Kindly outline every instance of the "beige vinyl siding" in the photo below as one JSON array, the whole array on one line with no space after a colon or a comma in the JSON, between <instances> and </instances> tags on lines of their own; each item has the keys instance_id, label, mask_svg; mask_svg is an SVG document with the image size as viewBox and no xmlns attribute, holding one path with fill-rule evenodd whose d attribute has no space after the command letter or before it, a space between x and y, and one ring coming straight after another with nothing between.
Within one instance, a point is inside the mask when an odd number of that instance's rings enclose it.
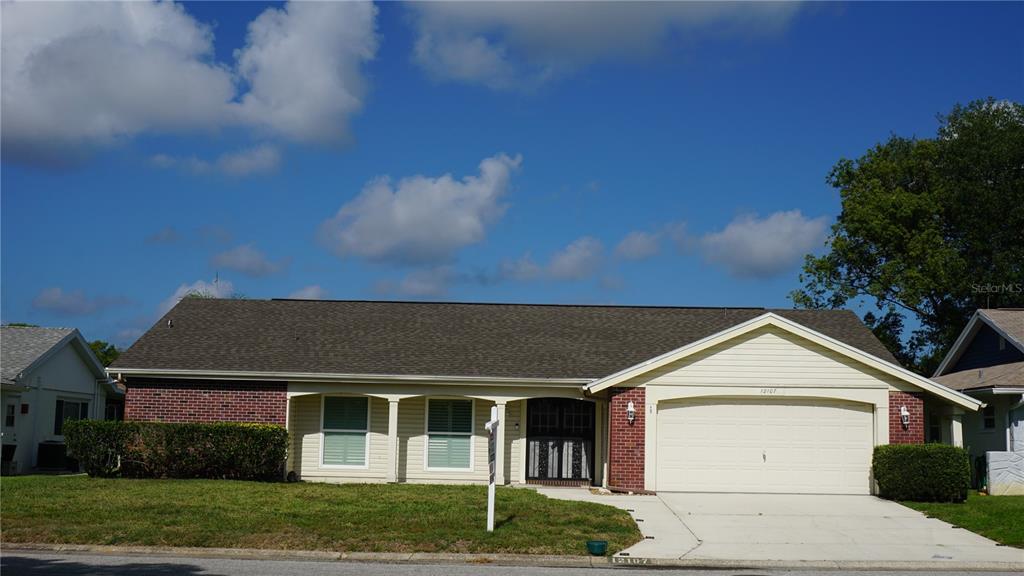
<instances>
[{"instance_id":1,"label":"beige vinyl siding","mask_svg":"<svg viewBox=\"0 0 1024 576\"><path fill-rule=\"evenodd\" d=\"M292 397L289 424L292 434L292 455L289 459L289 470L295 470L302 480L335 482L354 481L359 482L382 481L386 478L387 462L387 446L388 404L386 400L370 397L369 450L367 456L368 468L348 468L320 467L321 443L321 395L306 395Z\"/></svg>"},{"instance_id":2,"label":"beige vinyl siding","mask_svg":"<svg viewBox=\"0 0 1024 576\"><path fill-rule=\"evenodd\" d=\"M712 347L678 361L665 365L639 377L631 383L664 386L723 386L848 387L878 386L881 381L893 388L905 388L895 378L859 363L829 349L774 327L765 327Z\"/></svg>"},{"instance_id":3,"label":"beige vinyl siding","mask_svg":"<svg viewBox=\"0 0 1024 576\"><path fill-rule=\"evenodd\" d=\"M320 425L321 395L293 396L290 401L289 426L292 435L288 469L297 473L301 480L335 482L376 482L385 480L387 468L387 450L388 402L380 398L371 398L369 467L365 469L320 468ZM426 470L424 466L426 397L413 397L399 401L398 480L412 482L487 482L487 436L484 426L489 417L492 402L474 399L473 430L473 471ZM517 401L506 404L505 453L506 477L509 482L519 479L520 445L525 428L521 422L521 403ZM518 423L520 430L514 429Z\"/></svg>"}]
</instances>

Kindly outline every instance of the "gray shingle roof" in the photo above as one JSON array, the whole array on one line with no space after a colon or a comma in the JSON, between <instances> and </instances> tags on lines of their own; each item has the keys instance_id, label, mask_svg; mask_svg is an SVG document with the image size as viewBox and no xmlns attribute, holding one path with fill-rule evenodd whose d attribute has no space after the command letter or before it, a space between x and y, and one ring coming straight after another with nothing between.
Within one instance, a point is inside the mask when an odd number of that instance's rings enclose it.
<instances>
[{"instance_id":1,"label":"gray shingle roof","mask_svg":"<svg viewBox=\"0 0 1024 576\"><path fill-rule=\"evenodd\" d=\"M1016 341L1017 347L1024 346L1024 309L980 309L978 312L984 316L1009 336Z\"/></svg>"},{"instance_id":2,"label":"gray shingle roof","mask_svg":"<svg viewBox=\"0 0 1024 576\"><path fill-rule=\"evenodd\" d=\"M933 380L955 390L966 391L983 388L1013 388L1024 387L1024 361L991 366L978 369L971 369L933 377Z\"/></svg>"},{"instance_id":3,"label":"gray shingle roof","mask_svg":"<svg viewBox=\"0 0 1024 576\"><path fill-rule=\"evenodd\" d=\"M759 308L694 308L351 301L184 299L124 353L110 368L164 369L406 375L560 378L600 378L728 328L767 312ZM894 358L851 311L771 310L781 315L893 363Z\"/></svg>"},{"instance_id":4,"label":"gray shingle roof","mask_svg":"<svg viewBox=\"0 0 1024 576\"><path fill-rule=\"evenodd\" d=\"M9 326L0 326L0 376L3 382L11 382L37 359L74 332L74 328L56 328Z\"/></svg>"}]
</instances>

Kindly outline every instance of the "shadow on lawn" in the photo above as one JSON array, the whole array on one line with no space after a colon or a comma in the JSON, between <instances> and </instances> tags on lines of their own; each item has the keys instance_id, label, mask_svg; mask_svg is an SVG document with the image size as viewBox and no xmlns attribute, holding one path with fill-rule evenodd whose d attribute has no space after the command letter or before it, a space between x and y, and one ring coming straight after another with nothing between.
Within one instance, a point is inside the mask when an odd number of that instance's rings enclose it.
<instances>
[{"instance_id":1,"label":"shadow on lawn","mask_svg":"<svg viewBox=\"0 0 1024 576\"><path fill-rule=\"evenodd\" d=\"M5 554L0 563L0 571L6 576L36 575L49 576L154 576L189 575L218 576L204 571L202 567L184 563L136 563L112 565L94 565L63 559L50 559L27 557Z\"/></svg>"}]
</instances>

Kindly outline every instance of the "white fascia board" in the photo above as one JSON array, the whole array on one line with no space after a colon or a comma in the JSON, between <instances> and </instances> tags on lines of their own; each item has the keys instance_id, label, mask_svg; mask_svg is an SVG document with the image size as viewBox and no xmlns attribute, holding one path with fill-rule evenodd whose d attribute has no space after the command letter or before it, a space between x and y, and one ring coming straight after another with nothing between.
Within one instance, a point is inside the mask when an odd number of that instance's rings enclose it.
<instances>
[{"instance_id":1,"label":"white fascia board","mask_svg":"<svg viewBox=\"0 0 1024 576\"><path fill-rule=\"evenodd\" d=\"M1024 394L1024 387L1017 387L1011 388L1006 387L1002 388L991 388L991 394L1007 395L1011 395Z\"/></svg>"},{"instance_id":2,"label":"white fascia board","mask_svg":"<svg viewBox=\"0 0 1024 576\"><path fill-rule=\"evenodd\" d=\"M428 375L392 375L324 373L239 371L152 369L111 367L106 370L113 376L146 376L166 378L197 379L317 382L400 383L434 383L476 385L487 384L498 386L555 386L578 387L591 383L593 379L566 378L550 378L481 377Z\"/></svg>"},{"instance_id":3,"label":"white fascia board","mask_svg":"<svg viewBox=\"0 0 1024 576\"><path fill-rule=\"evenodd\" d=\"M854 360L916 386L970 410L976 410L982 405L980 401L916 374L899 366L771 312L762 315L700 340L596 381L587 388L588 392L596 392L642 374L659 367L686 357L717 344L727 341L764 326L772 325L818 344Z\"/></svg>"}]
</instances>

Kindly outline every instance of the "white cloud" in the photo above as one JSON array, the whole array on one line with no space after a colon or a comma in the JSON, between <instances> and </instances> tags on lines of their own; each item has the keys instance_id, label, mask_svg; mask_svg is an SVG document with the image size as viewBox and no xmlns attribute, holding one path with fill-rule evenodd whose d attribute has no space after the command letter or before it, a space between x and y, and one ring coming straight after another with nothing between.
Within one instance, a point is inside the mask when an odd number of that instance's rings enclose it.
<instances>
[{"instance_id":1,"label":"white cloud","mask_svg":"<svg viewBox=\"0 0 1024 576\"><path fill-rule=\"evenodd\" d=\"M615 255L622 259L631 260L641 260L649 258L658 253L659 249L659 234L641 231L632 231L625 236L616 247L615 251Z\"/></svg>"},{"instance_id":2,"label":"white cloud","mask_svg":"<svg viewBox=\"0 0 1024 576\"><path fill-rule=\"evenodd\" d=\"M449 173L439 177L415 176L399 180L395 186L388 177L376 179L367 184L356 198L342 206L335 216L322 224L319 231L319 240L341 257L356 256L372 261L405 264L437 264L450 260L460 248L483 241L489 225L501 217L506 207L500 201L509 189L512 172L520 166L522 157L500 154L483 160L479 166L479 175L456 180Z\"/></svg>"},{"instance_id":3,"label":"white cloud","mask_svg":"<svg viewBox=\"0 0 1024 576\"><path fill-rule=\"evenodd\" d=\"M280 154L276 147L268 145L262 145L246 150L222 155L218 160L217 165L220 170L226 174L238 176L271 172L277 169L280 163Z\"/></svg>"},{"instance_id":4,"label":"white cloud","mask_svg":"<svg viewBox=\"0 0 1024 576\"><path fill-rule=\"evenodd\" d=\"M196 175L206 174L216 171L225 175L241 177L273 172L280 166L281 156L277 147L267 144L257 146L234 152L223 153L214 161L203 160L195 156L177 157L162 153L154 155L150 158L150 162L155 168L166 169L177 167Z\"/></svg>"},{"instance_id":5,"label":"white cloud","mask_svg":"<svg viewBox=\"0 0 1024 576\"><path fill-rule=\"evenodd\" d=\"M508 260L500 263L498 272L499 278L520 281L530 281L542 277L544 273L544 269L535 262L529 254L527 254L516 260Z\"/></svg>"},{"instance_id":6,"label":"white cloud","mask_svg":"<svg viewBox=\"0 0 1024 576\"><path fill-rule=\"evenodd\" d=\"M198 280L191 284L182 284L175 290L173 294L161 303L158 308L158 315L162 316L170 310L183 298L191 294L199 294L206 297L221 298L226 298L235 294L234 286L229 280L216 280L212 282L207 282L202 280Z\"/></svg>"},{"instance_id":7,"label":"white cloud","mask_svg":"<svg viewBox=\"0 0 1024 576\"><path fill-rule=\"evenodd\" d=\"M804 255L819 247L824 240L829 219L825 217L811 219L804 217L799 210L775 212L763 220L753 215L743 215L736 218L722 230L704 235L700 240L700 249L705 259L711 263L721 265L733 276L760 278L771 277L791 269L800 263Z\"/></svg>"},{"instance_id":8,"label":"white cloud","mask_svg":"<svg viewBox=\"0 0 1024 576\"><path fill-rule=\"evenodd\" d=\"M582 280L593 276L601 267L605 248L600 241L592 237L585 236L575 240L568 245L552 254L546 265L542 266L533 260L529 253L515 260L507 260L500 263L498 267L497 280L527 281L542 279L566 281Z\"/></svg>"},{"instance_id":9,"label":"white cloud","mask_svg":"<svg viewBox=\"0 0 1024 576\"><path fill-rule=\"evenodd\" d=\"M348 118L361 109L366 89L360 66L376 54L375 7L367 3L344 2L288 3L283 9L269 8L250 24L246 45L235 52L236 62L229 64L213 61L214 28L191 17L180 4L166 2L2 2L2 142L5 158L44 164L75 162L95 147L114 144L144 133L164 134L200 133L227 127L241 127L299 142L339 142L349 137ZM158 154L151 162L158 165L183 162ZM201 172L205 167L199 160L193 168Z\"/></svg>"},{"instance_id":10,"label":"white cloud","mask_svg":"<svg viewBox=\"0 0 1024 576\"><path fill-rule=\"evenodd\" d=\"M660 3L601 2L500 3L485 2L426 2L411 4L417 36L412 59L434 78L483 85L496 89L529 88L600 59L615 58L633 58L654 53L674 35L741 32L747 34L770 33L783 29L799 8L797 3L664 2Z\"/></svg>"},{"instance_id":11,"label":"white cloud","mask_svg":"<svg viewBox=\"0 0 1024 576\"><path fill-rule=\"evenodd\" d=\"M577 280L584 279L592 275L599 268L603 254L603 245L596 239L588 236L577 239L563 249L554 254L547 268L548 273L552 278L562 280Z\"/></svg>"},{"instance_id":12,"label":"white cloud","mask_svg":"<svg viewBox=\"0 0 1024 576\"><path fill-rule=\"evenodd\" d=\"M126 303L126 299L122 297L88 297L82 290L66 291L58 287L53 287L42 290L33 300L32 305L35 309L44 310L65 316L79 316L92 314L113 306Z\"/></svg>"},{"instance_id":13,"label":"white cloud","mask_svg":"<svg viewBox=\"0 0 1024 576\"><path fill-rule=\"evenodd\" d=\"M256 277L271 275L282 271L287 265L287 261L272 261L262 252L254 248L252 244L244 244L212 256L211 265L215 267L220 267L235 271L249 276Z\"/></svg>"},{"instance_id":14,"label":"white cloud","mask_svg":"<svg viewBox=\"0 0 1024 576\"><path fill-rule=\"evenodd\" d=\"M361 69L362 64L375 56L378 44L375 29L376 8L369 2L291 2L282 9L268 9L249 25L246 47L236 52L239 74L251 87L241 100L240 114L246 121L296 141L307 142L336 142L348 136L348 118L362 108L366 85Z\"/></svg>"},{"instance_id":15,"label":"white cloud","mask_svg":"<svg viewBox=\"0 0 1024 576\"><path fill-rule=\"evenodd\" d=\"M444 265L431 268L413 270L402 277L400 281L396 283L388 281L379 282L375 288L378 293L388 295L393 294L418 298L441 297L447 294L449 285L458 278L452 266Z\"/></svg>"},{"instance_id":16,"label":"white cloud","mask_svg":"<svg viewBox=\"0 0 1024 576\"><path fill-rule=\"evenodd\" d=\"M288 298L294 299L313 300L319 300L326 299L329 293L319 285L311 285L299 289L289 294Z\"/></svg>"}]
</instances>

